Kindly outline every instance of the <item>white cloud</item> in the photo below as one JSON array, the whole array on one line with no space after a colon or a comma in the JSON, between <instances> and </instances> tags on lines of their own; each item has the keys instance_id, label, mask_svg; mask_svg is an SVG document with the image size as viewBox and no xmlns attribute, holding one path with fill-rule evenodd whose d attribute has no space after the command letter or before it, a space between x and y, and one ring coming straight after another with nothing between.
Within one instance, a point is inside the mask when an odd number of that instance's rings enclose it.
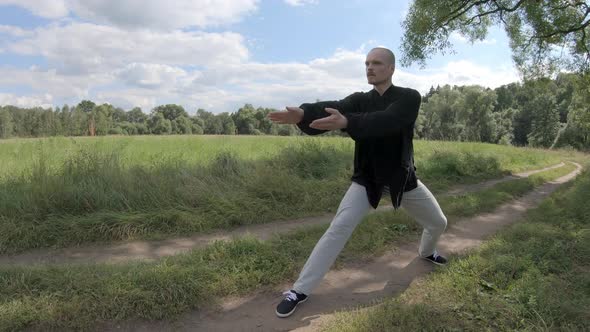
<instances>
[{"instance_id":1,"label":"white cloud","mask_svg":"<svg viewBox=\"0 0 590 332\"><path fill-rule=\"evenodd\" d=\"M16 37L24 37L30 34L32 32L23 29L19 27L7 25L0 25L0 34L7 34Z\"/></svg>"},{"instance_id":2,"label":"white cloud","mask_svg":"<svg viewBox=\"0 0 590 332\"><path fill-rule=\"evenodd\" d=\"M5 5L12 5L19 6L26 9L30 11L34 14L41 17L50 18L60 18L68 15L68 8L65 0L49 0L51 1L43 0L0 0L0 6Z\"/></svg>"},{"instance_id":3,"label":"white cloud","mask_svg":"<svg viewBox=\"0 0 590 332\"><path fill-rule=\"evenodd\" d=\"M198 66L230 63L238 63L248 58L248 50L244 45L244 40L241 35L229 32L223 33L185 32L181 31L165 32L158 32L143 30L126 31L116 27L83 23L75 23L64 26L56 25L37 29L31 35L5 47L8 50L18 54L39 55L46 57L50 64L61 71L72 74L105 72L120 68L130 63L158 63L168 65L177 65Z\"/></svg>"},{"instance_id":4,"label":"white cloud","mask_svg":"<svg viewBox=\"0 0 590 332\"><path fill-rule=\"evenodd\" d=\"M64 104L62 99L74 100L70 103L76 103L85 97L100 103L107 102L126 109L137 106L148 112L155 106L166 103L182 104L190 113L201 107L213 112L234 112L247 102L256 106L280 108L289 105L298 105L305 102L340 99L355 91L368 91L373 87L366 83L364 68L365 50L353 50L336 50L332 56L314 59L304 63L267 63L247 62L224 64L205 64L197 69L152 62L132 62L124 64L110 72L87 75L65 75L54 70L44 71L39 69L23 70L0 68L0 86L21 85L30 86L37 94L50 93L58 105ZM410 72L398 67L394 76L394 84L414 88L425 94L431 86L448 84L453 85L466 85L477 84L492 88L519 80L518 74L512 64L501 67L491 67L464 60L450 63L443 67Z\"/></svg>"},{"instance_id":5,"label":"white cloud","mask_svg":"<svg viewBox=\"0 0 590 332\"><path fill-rule=\"evenodd\" d=\"M60 74L54 70L40 70L35 67L28 69L20 69L0 67L0 86L26 86L39 93L47 93L51 95L56 99L80 99L88 97L90 89L113 83L113 79L112 75L106 74L97 74L73 76Z\"/></svg>"},{"instance_id":6,"label":"white cloud","mask_svg":"<svg viewBox=\"0 0 590 332\"><path fill-rule=\"evenodd\" d=\"M285 3L292 6L301 6L309 4L316 4L320 1L318 0L284 0Z\"/></svg>"},{"instance_id":7,"label":"white cloud","mask_svg":"<svg viewBox=\"0 0 590 332\"><path fill-rule=\"evenodd\" d=\"M194 27L220 26L237 22L243 17L253 12L257 9L258 0L170 0L166 1L154 0L122 0L116 1L90 0L0 0L0 5L14 5L22 7L30 11L35 15L48 18L60 18L68 16L70 11L88 22L105 23L127 28L154 29L158 30Z\"/></svg>"},{"instance_id":8,"label":"white cloud","mask_svg":"<svg viewBox=\"0 0 590 332\"><path fill-rule=\"evenodd\" d=\"M114 90L99 92L95 95L93 100L98 104L107 103L124 109L129 110L135 107L140 107L143 112L147 113L158 105L158 100L162 95L155 96L154 94L148 94L145 90L135 89L121 89L119 90ZM175 101L173 102L179 104L179 102Z\"/></svg>"},{"instance_id":9,"label":"white cloud","mask_svg":"<svg viewBox=\"0 0 590 332\"><path fill-rule=\"evenodd\" d=\"M182 79L188 76L186 71L181 68L158 64L131 63L117 73L117 76L121 81L126 83L131 86L134 86L154 89L170 87L175 85Z\"/></svg>"},{"instance_id":10,"label":"white cloud","mask_svg":"<svg viewBox=\"0 0 590 332\"><path fill-rule=\"evenodd\" d=\"M110 23L118 26L138 28L171 29L190 27L218 26L237 22L244 16L249 14L256 10L258 0L170 0L166 1L154 0L123 0L115 1L93 0L71 0L71 7L75 13L85 19L101 23Z\"/></svg>"},{"instance_id":11,"label":"white cloud","mask_svg":"<svg viewBox=\"0 0 590 332\"><path fill-rule=\"evenodd\" d=\"M518 81L520 79L517 71L513 64L508 64L498 67L492 67L476 64L470 61L464 60L449 62L445 67L440 68L423 70L416 74L406 72L402 70L398 71L394 75L394 84L406 85L414 88L418 90L422 93L426 93L431 86L443 85L447 84L452 85L480 85L486 87L495 88L502 85Z\"/></svg>"},{"instance_id":12,"label":"white cloud","mask_svg":"<svg viewBox=\"0 0 590 332\"><path fill-rule=\"evenodd\" d=\"M0 93L0 105L9 105L21 107L25 108L34 107L40 107L47 108L52 107L53 97L49 94L40 95L24 96L17 96L13 94Z\"/></svg>"}]
</instances>

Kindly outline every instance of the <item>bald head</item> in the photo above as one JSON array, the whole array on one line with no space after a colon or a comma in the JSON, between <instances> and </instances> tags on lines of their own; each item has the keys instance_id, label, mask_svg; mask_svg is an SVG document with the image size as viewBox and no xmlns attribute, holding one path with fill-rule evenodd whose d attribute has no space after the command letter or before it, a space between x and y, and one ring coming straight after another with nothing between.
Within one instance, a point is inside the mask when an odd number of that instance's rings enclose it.
<instances>
[{"instance_id":1,"label":"bald head","mask_svg":"<svg viewBox=\"0 0 590 332\"><path fill-rule=\"evenodd\" d=\"M388 62L394 66L395 69L395 57L394 53L390 50L386 48L382 47L376 47L372 49L371 50L369 53L374 52L378 52L386 56L388 60Z\"/></svg>"},{"instance_id":2,"label":"bald head","mask_svg":"<svg viewBox=\"0 0 590 332\"><path fill-rule=\"evenodd\" d=\"M392 85L392 76L395 70L395 58L393 52L386 48L378 47L372 49L367 55L365 63L367 79L368 83L373 85L378 90L382 92L390 86Z\"/></svg>"}]
</instances>

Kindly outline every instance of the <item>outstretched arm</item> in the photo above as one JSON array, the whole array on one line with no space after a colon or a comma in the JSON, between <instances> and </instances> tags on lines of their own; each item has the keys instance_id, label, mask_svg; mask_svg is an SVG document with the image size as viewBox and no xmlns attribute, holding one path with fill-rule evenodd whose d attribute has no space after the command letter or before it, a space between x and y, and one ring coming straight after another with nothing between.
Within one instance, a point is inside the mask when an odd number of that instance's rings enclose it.
<instances>
[{"instance_id":1,"label":"outstretched arm","mask_svg":"<svg viewBox=\"0 0 590 332\"><path fill-rule=\"evenodd\" d=\"M298 107L286 107L286 111L282 111L270 112L267 117L272 121L279 124L298 124L303 118L304 111Z\"/></svg>"},{"instance_id":2,"label":"outstretched arm","mask_svg":"<svg viewBox=\"0 0 590 332\"><path fill-rule=\"evenodd\" d=\"M305 133L309 135L318 135L330 130L345 129L348 121L342 114L356 111L355 103L355 99L362 94L353 94L340 101L328 101L313 103L307 103L303 104L299 107L287 107L285 111L271 112L268 116L271 121L283 124L295 124Z\"/></svg>"}]
</instances>

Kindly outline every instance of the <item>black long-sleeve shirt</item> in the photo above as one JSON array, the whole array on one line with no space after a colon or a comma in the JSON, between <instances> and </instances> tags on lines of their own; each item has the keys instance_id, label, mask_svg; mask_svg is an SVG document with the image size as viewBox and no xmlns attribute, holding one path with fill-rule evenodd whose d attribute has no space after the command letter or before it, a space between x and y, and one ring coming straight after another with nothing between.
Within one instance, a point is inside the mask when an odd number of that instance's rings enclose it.
<instances>
[{"instance_id":1,"label":"black long-sleeve shirt","mask_svg":"<svg viewBox=\"0 0 590 332\"><path fill-rule=\"evenodd\" d=\"M415 189L417 185L413 156L413 132L421 101L421 96L418 91L408 88L391 86L381 95L375 90L354 93L339 101L329 101L303 104L299 107L304 110L304 116L298 127L306 134L315 135L327 132L309 127L310 123L317 119L329 116L325 108L335 108L348 119L348 126L344 129L355 142L354 163L354 172L351 180L366 187L369 203L376 209L381 198L384 188L388 188L394 208L398 208L401 202L403 192Z\"/></svg>"}]
</instances>

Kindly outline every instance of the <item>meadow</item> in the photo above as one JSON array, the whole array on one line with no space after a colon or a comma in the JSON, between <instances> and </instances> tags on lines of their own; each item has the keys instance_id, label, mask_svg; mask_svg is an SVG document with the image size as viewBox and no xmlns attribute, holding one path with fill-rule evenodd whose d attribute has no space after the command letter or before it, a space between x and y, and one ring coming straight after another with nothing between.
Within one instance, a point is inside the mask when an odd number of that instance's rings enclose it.
<instances>
[{"instance_id":1,"label":"meadow","mask_svg":"<svg viewBox=\"0 0 590 332\"><path fill-rule=\"evenodd\" d=\"M349 183L353 145L349 139L330 137L184 137L139 137L67 138L9 140L0 142L2 175L0 179L0 241L2 253L10 253L38 247L55 247L140 238L161 238L304 216L333 212ZM30 328L66 330L92 329L96 324L134 319L172 319L190 310L215 307L224 296L242 296L292 279L327 226L315 225L277 236L266 242L247 237L213 245L153 262L134 262L118 265L105 264L10 266L0 267L0 332ZM438 193L458 183L477 183L514 172L541 168L569 160L584 161L587 156L570 151L548 151L475 143L415 141L418 176ZM420 228L402 211L384 211L368 215L355 232L335 265L376 256L405 241L418 239ZM530 177L497 184L490 188L457 196L440 196L439 201L451 225L459 219L492 210L503 203L523 195L545 182L571 172L576 167L568 163L561 167L536 174ZM358 320L351 315L335 320L337 331L342 321Z\"/></svg>"},{"instance_id":2,"label":"meadow","mask_svg":"<svg viewBox=\"0 0 590 332\"><path fill-rule=\"evenodd\" d=\"M90 243L147 238L151 239L192 234L242 225L261 223L333 212L347 187L352 170L353 140L340 137L195 136L62 138L2 140L0 146L0 253L11 253L38 247L60 247ZM582 156L571 151L551 151L486 144L431 141L415 141L416 164L419 177L436 193L458 183L472 183L528 169L537 169Z\"/></svg>"}]
</instances>

